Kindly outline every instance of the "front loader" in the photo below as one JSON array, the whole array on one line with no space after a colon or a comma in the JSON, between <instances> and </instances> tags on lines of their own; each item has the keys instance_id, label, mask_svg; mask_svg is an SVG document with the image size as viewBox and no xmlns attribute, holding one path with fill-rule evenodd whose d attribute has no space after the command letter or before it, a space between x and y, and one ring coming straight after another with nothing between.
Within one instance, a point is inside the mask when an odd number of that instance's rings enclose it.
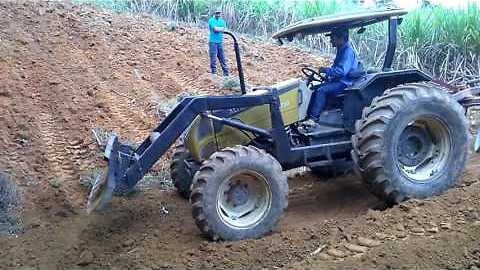
<instances>
[{"instance_id":1,"label":"front loader","mask_svg":"<svg viewBox=\"0 0 480 270\"><path fill-rule=\"evenodd\" d=\"M108 162L108 172L96 182L89 196L88 211L105 208L114 193L128 193L173 144L177 144L171 167L172 179L180 194L191 201L193 218L201 231L211 239L234 240L261 237L274 228L287 205L288 185L284 170L306 166L319 175L330 176L352 169L361 177L371 192L391 205L412 198L424 198L442 193L458 182L467 160L470 144L469 126L465 114L465 108L480 105L480 86L454 92L446 85L434 83L428 75L418 69L391 70L396 44L397 28L406 12L401 9L322 17L293 25L273 35L282 42L299 36L331 32L340 27L354 29L385 21L389 24L388 45L382 70L368 70L349 74L356 82L340 96L330 99L316 126L306 126L301 123L306 119L311 96L317 86L326 79L312 68L302 68L305 78L288 80L268 87L254 88L247 94L237 39L232 33L226 32L233 39L242 93L224 96L185 97L137 148L120 143L115 134L110 138L104 154Z\"/></svg>"}]
</instances>

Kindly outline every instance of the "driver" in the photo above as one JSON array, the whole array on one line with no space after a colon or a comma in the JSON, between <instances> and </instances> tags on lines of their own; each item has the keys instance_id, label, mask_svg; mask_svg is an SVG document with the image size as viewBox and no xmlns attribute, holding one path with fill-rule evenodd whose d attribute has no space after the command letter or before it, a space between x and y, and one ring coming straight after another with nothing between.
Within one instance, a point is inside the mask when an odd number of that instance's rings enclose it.
<instances>
[{"instance_id":1,"label":"driver","mask_svg":"<svg viewBox=\"0 0 480 270\"><path fill-rule=\"evenodd\" d=\"M353 79L348 77L349 72L356 70L359 66L356 54L349 41L349 36L348 29L338 29L333 31L329 35L332 46L336 48L336 56L333 65L330 67L320 67L319 72L325 74L325 82L317 86L312 96L308 112L308 119L304 123L311 126L315 125L318 121L320 114L325 109L327 97L332 96L337 96L343 93L343 90L353 84Z\"/></svg>"}]
</instances>

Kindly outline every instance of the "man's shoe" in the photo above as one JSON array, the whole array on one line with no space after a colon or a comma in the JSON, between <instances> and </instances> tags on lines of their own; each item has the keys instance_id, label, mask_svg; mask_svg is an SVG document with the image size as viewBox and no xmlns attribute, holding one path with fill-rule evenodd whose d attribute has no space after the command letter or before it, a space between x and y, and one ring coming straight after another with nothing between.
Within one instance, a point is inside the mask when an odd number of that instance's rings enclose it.
<instances>
[{"instance_id":1,"label":"man's shoe","mask_svg":"<svg viewBox=\"0 0 480 270\"><path fill-rule=\"evenodd\" d=\"M309 127L315 127L317 124L315 120L310 118L311 119L305 120L307 121L302 122L303 125Z\"/></svg>"}]
</instances>

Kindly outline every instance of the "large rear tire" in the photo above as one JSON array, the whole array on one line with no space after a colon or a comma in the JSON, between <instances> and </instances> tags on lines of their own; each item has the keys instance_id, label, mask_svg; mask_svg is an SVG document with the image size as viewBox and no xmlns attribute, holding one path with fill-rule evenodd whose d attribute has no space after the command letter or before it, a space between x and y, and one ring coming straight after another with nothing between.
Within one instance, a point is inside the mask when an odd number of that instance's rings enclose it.
<instances>
[{"instance_id":1,"label":"large rear tire","mask_svg":"<svg viewBox=\"0 0 480 270\"><path fill-rule=\"evenodd\" d=\"M170 166L170 173L172 181L177 190L178 194L185 199L189 199L191 192L191 186L193 179L194 172L187 166L186 161L192 158L191 157L188 151L183 144L178 144L175 148L174 154Z\"/></svg>"},{"instance_id":2,"label":"large rear tire","mask_svg":"<svg viewBox=\"0 0 480 270\"><path fill-rule=\"evenodd\" d=\"M375 98L370 106L364 109L362 119L356 122L356 133L352 138L353 147L352 156L354 160L356 172L360 174L370 190L381 199L391 204L397 203L410 198L423 198L439 194L456 184L465 166L468 154L469 138L468 123L462 106L446 93L444 89L432 83L416 83L403 85L387 90L383 95Z\"/></svg>"},{"instance_id":3,"label":"large rear tire","mask_svg":"<svg viewBox=\"0 0 480 270\"><path fill-rule=\"evenodd\" d=\"M209 160L205 161L194 177L194 181L191 198L193 216L197 225L203 233L213 240L236 240L260 237L273 230L287 205L288 187L287 178L283 173L280 165L276 159L262 150L251 146L237 146L219 151L213 154Z\"/></svg>"}]
</instances>

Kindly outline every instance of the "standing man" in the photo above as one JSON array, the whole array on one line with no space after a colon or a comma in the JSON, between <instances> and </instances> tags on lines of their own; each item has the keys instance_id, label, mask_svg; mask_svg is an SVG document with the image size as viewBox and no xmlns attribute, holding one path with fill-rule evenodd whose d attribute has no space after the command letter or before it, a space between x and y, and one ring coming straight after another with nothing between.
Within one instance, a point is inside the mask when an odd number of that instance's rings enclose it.
<instances>
[{"instance_id":1,"label":"standing man","mask_svg":"<svg viewBox=\"0 0 480 270\"><path fill-rule=\"evenodd\" d=\"M229 76L229 72L227 64L225 58L223 44L223 33L226 29L225 21L221 17L222 13L221 9L216 9L214 16L211 17L208 22L209 32L209 49L210 63L211 73L216 75L216 61L217 56L221 65L224 76Z\"/></svg>"},{"instance_id":2,"label":"standing man","mask_svg":"<svg viewBox=\"0 0 480 270\"><path fill-rule=\"evenodd\" d=\"M324 83L320 84L313 94L309 107L309 119L304 123L307 125L316 125L321 112L325 109L327 97L332 96L337 96L343 93L343 90L353 84L353 79L348 76L351 71L356 71L359 67L359 63L356 54L349 41L349 36L348 29L336 29L330 35L330 39L332 46L336 48L336 56L333 65L330 67L321 67L319 71L325 74L326 80Z\"/></svg>"}]
</instances>

